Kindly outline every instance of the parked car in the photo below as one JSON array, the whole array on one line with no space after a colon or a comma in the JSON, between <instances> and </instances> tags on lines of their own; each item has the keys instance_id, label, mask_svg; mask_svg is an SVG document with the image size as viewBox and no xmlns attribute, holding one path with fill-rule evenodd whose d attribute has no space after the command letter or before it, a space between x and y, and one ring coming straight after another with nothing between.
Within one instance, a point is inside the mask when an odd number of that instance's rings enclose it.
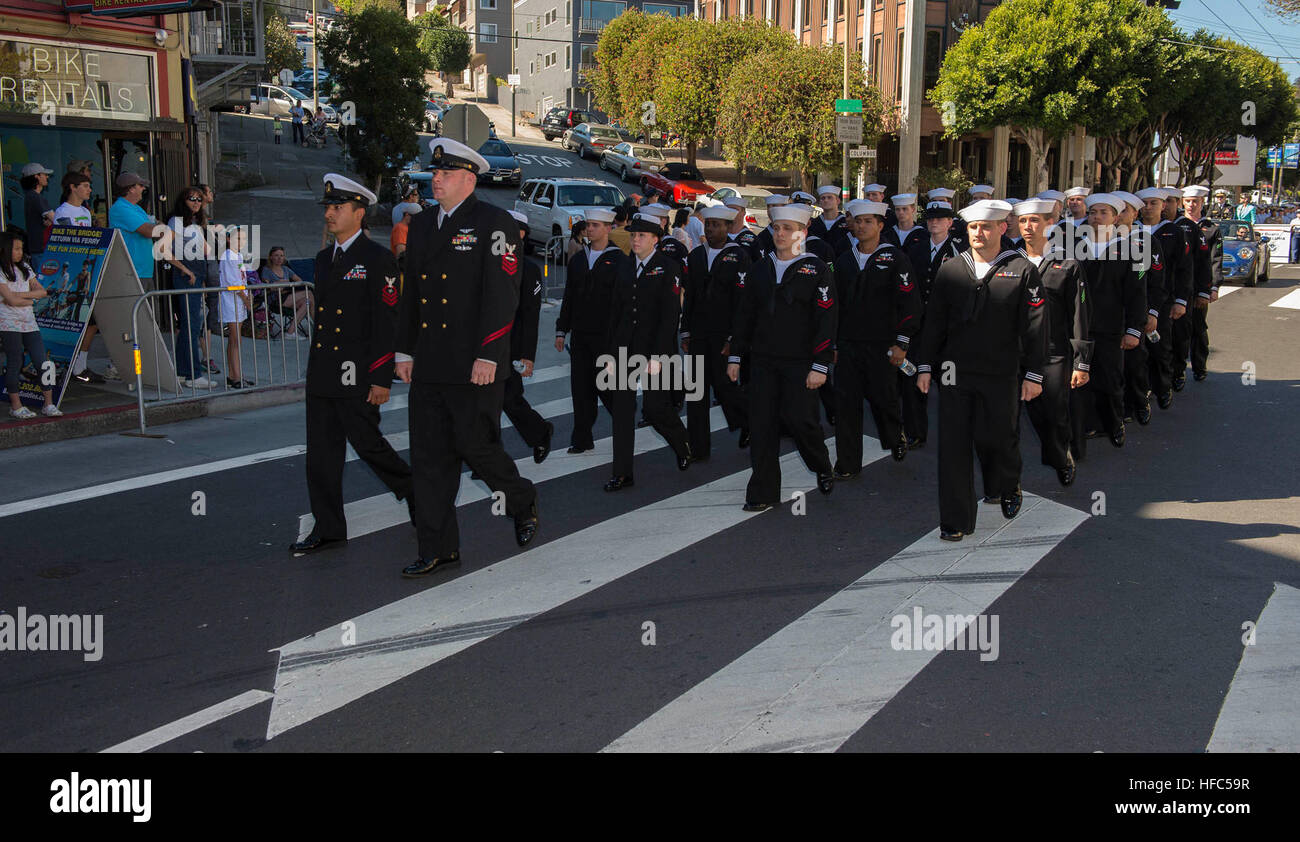
<instances>
[{"instance_id":1,"label":"parked car","mask_svg":"<svg viewBox=\"0 0 1300 842\"><path fill-rule=\"evenodd\" d=\"M613 147L621 142L618 133L613 129L605 125L582 123L566 132L562 137L562 146L577 153L579 157L584 159L590 155L597 158L604 149Z\"/></svg>"},{"instance_id":2,"label":"parked car","mask_svg":"<svg viewBox=\"0 0 1300 842\"><path fill-rule=\"evenodd\" d=\"M518 188L522 181L522 169L509 145L493 136L476 150L489 162L490 169L478 174L478 184L509 184Z\"/></svg>"},{"instance_id":3,"label":"parked car","mask_svg":"<svg viewBox=\"0 0 1300 842\"><path fill-rule=\"evenodd\" d=\"M261 82L256 88L250 106L250 113L274 116L289 117L289 113L295 102L301 103L304 109L312 109L312 97L293 88ZM322 101L319 106L325 111L327 122L337 123L339 119L337 111L329 104Z\"/></svg>"},{"instance_id":4,"label":"parked car","mask_svg":"<svg viewBox=\"0 0 1300 842\"><path fill-rule=\"evenodd\" d=\"M1222 253L1223 276L1225 281L1235 281L1251 287L1268 282L1268 271L1272 246L1270 238L1255 231L1252 223L1242 220L1217 220L1223 243Z\"/></svg>"},{"instance_id":5,"label":"parked car","mask_svg":"<svg viewBox=\"0 0 1300 842\"><path fill-rule=\"evenodd\" d=\"M551 140L564 135L566 131L584 123L600 123L591 112L561 106L551 109L541 121L540 128L547 140Z\"/></svg>"},{"instance_id":6,"label":"parked car","mask_svg":"<svg viewBox=\"0 0 1300 842\"><path fill-rule=\"evenodd\" d=\"M311 96L313 81L312 71L308 68L294 75L293 88ZM316 74L316 86L319 94L323 96L333 91L334 83L331 75L328 71L317 69Z\"/></svg>"},{"instance_id":7,"label":"parked car","mask_svg":"<svg viewBox=\"0 0 1300 842\"><path fill-rule=\"evenodd\" d=\"M641 174L645 172L656 172L668 162L657 147L624 142L604 150L600 155L600 167L605 170L618 173L624 182L630 181L639 183Z\"/></svg>"},{"instance_id":8,"label":"parked car","mask_svg":"<svg viewBox=\"0 0 1300 842\"><path fill-rule=\"evenodd\" d=\"M432 187L432 171L426 171L415 169L407 169L398 174L395 194L399 198L405 196L411 185L415 185L418 190L421 201L427 205L436 205L437 203L433 196Z\"/></svg>"},{"instance_id":9,"label":"parked car","mask_svg":"<svg viewBox=\"0 0 1300 842\"><path fill-rule=\"evenodd\" d=\"M450 106L447 104L441 104L432 100L425 100L425 106L423 130L436 135L441 135L442 120Z\"/></svg>"},{"instance_id":10,"label":"parked car","mask_svg":"<svg viewBox=\"0 0 1300 842\"><path fill-rule=\"evenodd\" d=\"M623 203L626 197L618 187L591 178L530 178L524 182L515 200L514 209L524 214L528 220L530 241L544 245L549 238L560 236L569 237L573 224L585 218L585 213L594 208L612 208Z\"/></svg>"},{"instance_id":11,"label":"parked car","mask_svg":"<svg viewBox=\"0 0 1300 842\"><path fill-rule=\"evenodd\" d=\"M638 136L625 127L618 121L611 121L607 125L616 130L624 142L635 142Z\"/></svg>"},{"instance_id":12,"label":"parked car","mask_svg":"<svg viewBox=\"0 0 1300 842\"><path fill-rule=\"evenodd\" d=\"M746 203L746 223L752 226L766 227L770 221L767 213L765 200L767 196L772 195L771 191L762 188L752 187L724 187L715 191L708 197L716 201L721 202L730 197L739 196L743 197Z\"/></svg>"},{"instance_id":13,"label":"parked car","mask_svg":"<svg viewBox=\"0 0 1300 842\"><path fill-rule=\"evenodd\" d=\"M640 185L643 193L651 189L655 190L673 205L693 204L698 198L711 195L716 192L714 187L704 182L697 168L685 163L668 163L656 172L647 173L640 178Z\"/></svg>"}]
</instances>

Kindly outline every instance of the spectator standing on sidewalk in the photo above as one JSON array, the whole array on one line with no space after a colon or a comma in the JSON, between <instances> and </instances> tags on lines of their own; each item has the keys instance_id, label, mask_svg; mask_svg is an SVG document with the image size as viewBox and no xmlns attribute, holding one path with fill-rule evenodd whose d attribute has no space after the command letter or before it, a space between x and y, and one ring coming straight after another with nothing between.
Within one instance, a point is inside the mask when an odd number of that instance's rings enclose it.
<instances>
[{"instance_id":1,"label":"spectator standing on sidewalk","mask_svg":"<svg viewBox=\"0 0 1300 842\"><path fill-rule=\"evenodd\" d=\"M251 308L251 301L247 289L235 291L224 290L219 293L219 317L228 334L226 341L227 375L227 387L238 388L254 385L254 381L242 379L241 337L240 326L247 317ZM233 228L228 234L226 248L220 258L220 280L223 287L246 286L239 232Z\"/></svg>"},{"instance_id":2,"label":"spectator standing on sidewalk","mask_svg":"<svg viewBox=\"0 0 1300 842\"><path fill-rule=\"evenodd\" d=\"M306 146L304 126L305 111L300 103L295 102L289 111L292 124L292 141L295 145Z\"/></svg>"},{"instance_id":3,"label":"spectator standing on sidewalk","mask_svg":"<svg viewBox=\"0 0 1300 842\"><path fill-rule=\"evenodd\" d=\"M171 268L170 288L174 290L202 289L206 283L209 258L207 236L208 219L204 206L204 196L198 188L192 187L181 191L167 225L169 242L166 253L172 258L164 262ZM209 388L211 384L201 371L200 341L203 325L202 309L203 294L173 296L173 311L177 313L176 322L178 329L175 346L175 359L177 374L185 385L192 388Z\"/></svg>"},{"instance_id":4,"label":"spectator standing on sidewalk","mask_svg":"<svg viewBox=\"0 0 1300 842\"><path fill-rule=\"evenodd\" d=\"M283 130L281 117L277 115L274 119L273 127L274 143L276 146L281 144Z\"/></svg>"},{"instance_id":5,"label":"spectator standing on sidewalk","mask_svg":"<svg viewBox=\"0 0 1300 842\"><path fill-rule=\"evenodd\" d=\"M44 193L49 181L49 176L53 172L39 163L33 162L23 166L21 180L24 202L24 219L26 235L26 248L30 258L30 265L35 266L39 264L40 256L44 251L48 230L53 223L54 216L47 197Z\"/></svg>"},{"instance_id":6,"label":"spectator standing on sidewalk","mask_svg":"<svg viewBox=\"0 0 1300 842\"><path fill-rule=\"evenodd\" d=\"M24 259L23 240L14 233L0 233L0 343L6 355L5 383L11 406L9 415L20 420L28 420L36 417L36 413L21 404L20 383L24 350L30 358L39 379L46 355L33 310L34 301L44 298L46 294L30 265ZM51 390L43 389L45 405L40 413L51 418L63 415L54 405Z\"/></svg>"}]
</instances>

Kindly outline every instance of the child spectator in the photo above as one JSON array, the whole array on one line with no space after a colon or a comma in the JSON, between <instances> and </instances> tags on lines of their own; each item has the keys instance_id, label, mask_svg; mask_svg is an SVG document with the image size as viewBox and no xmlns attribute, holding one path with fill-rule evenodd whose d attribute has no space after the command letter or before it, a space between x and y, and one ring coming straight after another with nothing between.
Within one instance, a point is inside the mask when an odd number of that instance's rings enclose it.
<instances>
[{"instance_id":1,"label":"child spectator","mask_svg":"<svg viewBox=\"0 0 1300 842\"><path fill-rule=\"evenodd\" d=\"M246 286L242 255L240 251L240 231L233 228L228 231L227 247L221 256L219 273L222 290L219 297L220 321L226 329L227 385L230 389L254 385L254 381L242 379L242 366L240 325L248 317L251 301L247 289L232 291L224 287Z\"/></svg>"},{"instance_id":2,"label":"child spectator","mask_svg":"<svg viewBox=\"0 0 1300 842\"><path fill-rule=\"evenodd\" d=\"M274 118L273 129L274 141L275 145L280 145L282 137L283 130L281 117L277 114Z\"/></svg>"},{"instance_id":3,"label":"child spectator","mask_svg":"<svg viewBox=\"0 0 1300 842\"><path fill-rule=\"evenodd\" d=\"M24 259L23 240L13 232L0 233L0 339L6 358L5 384L11 404L10 415L18 420L28 420L36 417L36 413L21 404L20 385L24 352L29 356L38 378L46 361L46 354L33 310L33 302L46 296L46 292L37 279L34 271ZM40 414L50 417L57 417L64 414L54 406L51 389L42 389L45 404Z\"/></svg>"}]
</instances>

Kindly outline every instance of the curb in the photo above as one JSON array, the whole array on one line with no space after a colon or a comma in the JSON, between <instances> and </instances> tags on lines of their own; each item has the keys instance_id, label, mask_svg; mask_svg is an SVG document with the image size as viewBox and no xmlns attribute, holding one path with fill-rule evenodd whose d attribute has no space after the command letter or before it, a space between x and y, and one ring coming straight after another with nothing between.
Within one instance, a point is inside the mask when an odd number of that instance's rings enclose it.
<instances>
[{"instance_id":1,"label":"curb","mask_svg":"<svg viewBox=\"0 0 1300 842\"><path fill-rule=\"evenodd\" d=\"M133 402L116 406L105 407L55 418L0 424L0 450L111 433L125 433L137 430L139 421L138 404ZM147 429L170 423L303 401L305 384L291 384L244 393L189 400L146 408Z\"/></svg>"}]
</instances>

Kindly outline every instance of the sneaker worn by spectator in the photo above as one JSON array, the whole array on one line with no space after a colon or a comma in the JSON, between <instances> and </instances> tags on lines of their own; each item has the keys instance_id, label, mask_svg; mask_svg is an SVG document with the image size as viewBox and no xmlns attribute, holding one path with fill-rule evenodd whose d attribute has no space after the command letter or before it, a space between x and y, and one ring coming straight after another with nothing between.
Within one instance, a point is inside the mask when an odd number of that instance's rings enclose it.
<instances>
[{"instance_id":1,"label":"sneaker worn by spectator","mask_svg":"<svg viewBox=\"0 0 1300 842\"><path fill-rule=\"evenodd\" d=\"M20 420L29 420L38 417L36 413L26 406L21 406L15 409L11 408L9 413L11 417Z\"/></svg>"}]
</instances>

